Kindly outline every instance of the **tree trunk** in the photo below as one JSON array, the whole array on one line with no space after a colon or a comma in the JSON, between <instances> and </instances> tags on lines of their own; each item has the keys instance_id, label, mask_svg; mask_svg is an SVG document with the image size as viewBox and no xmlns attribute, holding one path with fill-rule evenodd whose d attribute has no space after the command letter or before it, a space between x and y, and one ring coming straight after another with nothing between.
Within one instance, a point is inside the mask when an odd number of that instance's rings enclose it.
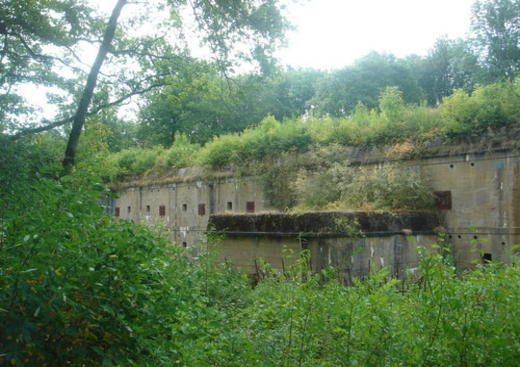
<instances>
[{"instance_id":1,"label":"tree trunk","mask_svg":"<svg viewBox=\"0 0 520 367\"><path fill-rule=\"evenodd\" d=\"M75 158L80 136L83 128L88 110L93 94L96 85L99 72L108 52L113 39L117 25L118 19L121 13L122 9L126 4L128 0L118 0L113 10L103 37L102 43L99 48L97 56L88 76L86 84L79 103L78 108L74 116L72 128L69 137L63 162L64 174L69 174L75 162Z\"/></svg>"}]
</instances>

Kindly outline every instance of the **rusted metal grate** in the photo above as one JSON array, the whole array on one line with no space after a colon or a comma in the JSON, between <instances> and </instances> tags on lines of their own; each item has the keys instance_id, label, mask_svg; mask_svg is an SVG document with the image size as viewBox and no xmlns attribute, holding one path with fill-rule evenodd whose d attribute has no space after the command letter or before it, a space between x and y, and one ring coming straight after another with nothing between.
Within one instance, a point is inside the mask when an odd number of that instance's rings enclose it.
<instances>
[{"instance_id":1,"label":"rusted metal grate","mask_svg":"<svg viewBox=\"0 0 520 367\"><path fill-rule=\"evenodd\" d=\"M117 207L115 209L115 217L120 217L120 209L121 208Z\"/></svg>"},{"instance_id":2,"label":"rusted metal grate","mask_svg":"<svg viewBox=\"0 0 520 367\"><path fill-rule=\"evenodd\" d=\"M166 209L164 205L160 205L162 206L159 206L159 216L164 217L166 214Z\"/></svg>"},{"instance_id":3,"label":"rusted metal grate","mask_svg":"<svg viewBox=\"0 0 520 367\"><path fill-rule=\"evenodd\" d=\"M206 213L205 204L199 204L198 207L198 213L200 216L204 216Z\"/></svg>"},{"instance_id":4,"label":"rusted metal grate","mask_svg":"<svg viewBox=\"0 0 520 367\"><path fill-rule=\"evenodd\" d=\"M440 210L451 210L452 208L452 196L451 191L436 191L434 192L435 200L435 207Z\"/></svg>"},{"instance_id":5,"label":"rusted metal grate","mask_svg":"<svg viewBox=\"0 0 520 367\"><path fill-rule=\"evenodd\" d=\"M253 201L250 201L246 202L246 212L249 213L254 213L255 211L255 202Z\"/></svg>"}]
</instances>

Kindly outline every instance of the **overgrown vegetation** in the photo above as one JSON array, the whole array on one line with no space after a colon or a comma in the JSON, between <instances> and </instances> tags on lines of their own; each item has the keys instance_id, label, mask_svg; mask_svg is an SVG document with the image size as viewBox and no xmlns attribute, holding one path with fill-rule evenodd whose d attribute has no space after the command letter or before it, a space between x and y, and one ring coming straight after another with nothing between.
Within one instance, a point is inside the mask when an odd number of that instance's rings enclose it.
<instances>
[{"instance_id":1,"label":"overgrown vegetation","mask_svg":"<svg viewBox=\"0 0 520 367\"><path fill-rule=\"evenodd\" d=\"M433 207L433 192L427 177L423 177L417 169L396 163L387 163L383 165L361 166L352 166L349 162L348 151L338 143L323 146L315 145L303 154L282 153L275 158L264 160L254 165L245 167L245 171L256 176L272 206L282 210L304 211L309 210L399 210L408 209L412 210L429 209Z\"/></svg>"},{"instance_id":2,"label":"overgrown vegetation","mask_svg":"<svg viewBox=\"0 0 520 367\"><path fill-rule=\"evenodd\" d=\"M452 266L435 254L424 256L420 268L405 281L392 280L384 270L373 274L366 280L358 280L353 287L345 287L337 281L333 269L314 275L309 273L306 255L282 276L269 277L252 290L245 278L227 268L214 265L213 259L202 256L189 262L178 248L172 247L147 229L125 221L117 222L101 213L96 201L105 190L80 176L60 180L41 179L31 183L26 199L4 206L2 212L0 272L0 364L16 366L117 366L339 366L439 365L446 366L516 366L520 353L516 340L520 337L519 291L520 273L519 267L494 264L481 267L459 278ZM17 210L24 210L25 216L17 216Z\"/></svg>"},{"instance_id":3,"label":"overgrown vegetation","mask_svg":"<svg viewBox=\"0 0 520 367\"><path fill-rule=\"evenodd\" d=\"M200 165L216 169L232 165L242 165L267 158L271 159L285 152L296 153L308 151L311 146L337 144L345 146L372 147L378 145L389 144L408 143L411 150L431 139L440 139L445 142L454 142L477 136L490 129L515 126L520 123L520 82L516 80L511 82L504 82L478 87L470 94L460 90L445 98L439 108L432 108L425 105L411 105L404 102L399 89L389 86L379 98L379 109L369 109L359 104L349 118L303 118L279 122L272 117L266 117L258 127L247 129L241 133L227 134L216 137L201 147L190 143L184 135L179 135L170 149L157 148L146 150L124 150L110 158L123 174L141 174L149 170L168 167L180 167L192 165Z\"/></svg>"},{"instance_id":4,"label":"overgrown vegetation","mask_svg":"<svg viewBox=\"0 0 520 367\"><path fill-rule=\"evenodd\" d=\"M99 204L109 192L88 174L82 173L58 179L54 177L57 170L22 164L31 156L33 162L41 162L47 157L38 152L28 153L32 146L11 146L1 152L11 167L2 166L2 186L0 190L0 340L0 365L25 366L170 366L177 362L190 366L200 353L210 357L204 346L247 287L241 275L230 270L218 269L214 263L202 256L196 264L189 262L179 248L171 246L166 238L162 238L145 227L124 221L118 222L103 213ZM13 174L12 180L5 180L8 172Z\"/></svg>"},{"instance_id":5,"label":"overgrown vegetation","mask_svg":"<svg viewBox=\"0 0 520 367\"><path fill-rule=\"evenodd\" d=\"M421 265L404 280L391 279L384 270L373 274L366 280L357 280L353 287L343 287L333 268L319 274L309 274L308 254L284 273L269 277L252 289L248 279L225 266L217 265L214 257L203 252L200 257L187 259L180 248L169 246L166 240L144 227L125 221L117 221L102 213L99 203L107 191L90 175L78 170L75 175L57 179L59 155L53 145L25 142L2 146L1 176L3 184L0 190L0 364L10 366L217 366L438 366L516 366L520 353L517 341L519 337L520 269L514 259L512 265L489 264L463 274L456 274L453 266L434 253L423 254ZM341 159L342 150L321 148L310 155L313 161Z\"/></svg>"},{"instance_id":6,"label":"overgrown vegetation","mask_svg":"<svg viewBox=\"0 0 520 367\"><path fill-rule=\"evenodd\" d=\"M360 209L427 209L433 206L432 192L426 178L412 169L389 164L379 168L359 167L354 168L349 165L348 147L368 149L384 145L391 146L390 152L398 156L418 154L432 141L437 145L441 143L454 143L477 138L490 131L520 126L520 82L516 80L479 87L471 94L459 90L444 100L442 105L435 109L422 105L410 105L405 103L398 88L389 86L379 98L379 108L370 110L359 103L350 118L296 119L280 123L272 117L265 118L259 126L240 133L221 135L202 146L190 143L186 135L177 134L171 148L129 149L112 155L98 165L112 167L106 171L112 178L197 165L212 169L238 168L243 173L257 176L273 206L282 209Z\"/></svg>"},{"instance_id":7,"label":"overgrown vegetation","mask_svg":"<svg viewBox=\"0 0 520 367\"><path fill-rule=\"evenodd\" d=\"M318 165L311 165L300 169L292 187L296 193L298 206L296 210L323 209L361 209L365 210L380 209L429 209L433 207L433 192L426 178L422 177L416 169L404 167L394 164L372 167L353 167L344 162L318 159Z\"/></svg>"},{"instance_id":8,"label":"overgrown vegetation","mask_svg":"<svg viewBox=\"0 0 520 367\"><path fill-rule=\"evenodd\" d=\"M466 274L463 280L456 276L453 268L443 262L440 256L426 256L420 265L421 276L404 284L400 281L390 279L384 271L373 274L365 281L358 281L354 287L346 288L334 280L320 282L320 275L310 276L306 282L297 277L286 279L275 278L262 282L248 297L249 303L236 317L240 332L249 341L240 356L242 365L335 366L434 366L513 366L519 356L520 350L515 344L520 328L517 322L508 323L512 314L517 315L515 303L520 295L513 284L519 279L518 268L494 265Z\"/></svg>"}]
</instances>

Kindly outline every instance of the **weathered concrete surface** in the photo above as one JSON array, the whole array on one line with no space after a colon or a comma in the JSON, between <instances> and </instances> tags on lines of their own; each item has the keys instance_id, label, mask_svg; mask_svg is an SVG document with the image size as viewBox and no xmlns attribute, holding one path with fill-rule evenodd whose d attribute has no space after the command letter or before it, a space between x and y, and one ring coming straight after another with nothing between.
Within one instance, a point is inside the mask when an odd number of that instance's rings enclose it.
<instances>
[{"instance_id":1,"label":"weathered concrete surface","mask_svg":"<svg viewBox=\"0 0 520 367\"><path fill-rule=\"evenodd\" d=\"M371 271L386 267L393 276L400 278L404 278L408 275L407 271L412 271L419 265L418 250L419 246L428 251L438 251L430 247L438 243L437 235L424 233L410 235L398 234L384 237L372 236L357 238L336 238L322 239L318 238L310 239L305 245L311 252L311 269L316 272L331 266L338 270L346 284L352 284L352 279L356 277L366 277Z\"/></svg>"},{"instance_id":2,"label":"weathered concrete surface","mask_svg":"<svg viewBox=\"0 0 520 367\"><path fill-rule=\"evenodd\" d=\"M512 153L478 154L467 154L456 157L435 158L413 163L420 165L423 174L430 179L435 190L451 192L452 200L452 208L448 210L443 210L444 222L448 232L448 238L453 244L455 258L457 265L461 268L468 268L474 260L480 258L482 253L488 253L492 255L493 260L508 262L511 255L512 245L516 244L520 239L517 234L518 222L520 218L517 214L520 202L515 195L518 182L518 169L520 160L517 154Z\"/></svg>"},{"instance_id":3,"label":"weathered concrete surface","mask_svg":"<svg viewBox=\"0 0 520 367\"><path fill-rule=\"evenodd\" d=\"M217 233L224 234L224 238L218 245L222 259L251 274L256 274L258 263L267 262L279 271L293 264L304 249L310 251L311 269L316 272L331 266L339 270L346 283L350 283L353 277L366 276L372 270L386 266L396 276L404 276L404 270L418 265L417 250L418 246L429 247L437 242L435 231L439 225L439 218L435 213L421 212L385 213L356 212L314 212L299 214L275 213L249 215L245 214L231 215L215 215L210 217L209 226Z\"/></svg>"},{"instance_id":4,"label":"weathered concrete surface","mask_svg":"<svg viewBox=\"0 0 520 367\"><path fill-rule=\"evenodd\" d=\"M300 240L294 237L285 237L273 236L269 237L260 236L237 237L226 237L217 243L217 250L221 261L228 263L250 275L255 275L263 262L270 264L276 271L282 271L293 265L295 261L299 259L301 255L302 248Z\"/></svg>"},{"instance_id":5,"label":"weathered concrete surface","mask_svg":"<svg viewBox=\"0 0 520 367\"><path fill-rule=\"evenodd\" d=\"M132 186L126 185L118 189L119 198L115 201L115 208L119 208L120 218L131 220L138 223L146 223L163 226L169 233L171 240L178 244L186 247L205 241L205 234L210 213L235 213L246 212L247 202L254 202L255 211L263 211L266 207L261 188L254 178L227 177L205 181L198 177L191 181L191 175L186 178L182 177L162 183L151 183L146 186ZM160 216L160 206L165 206L165 216ZM199 211L203 205L203 212ZM130 206L130 213L127 212Z\"/></svg>"},{"instance_id":6,"label":"weathered concrete surface","mask_svg":"<svg viewBox=\"0 0 520 367\"><path fill-rule=\"evenodd\" d=\"M372 212L350 211L332 211L328 212L282 213L274 213L223 215L211 215L208 226L215 231L235 235L252 233L273 235L274 234L292 236L297 235L342 237L346 235L354 235L362 233L366 235L386 235L400 233L404 230L411 232L425 232L432 233L433 229L440 226L440 221L437 213L429 212Z\"/></svg>"},{"instance_id":7,"label":"weathered concrete surface","mask_svg":"<svg viewBox=\"0 0 520 367\"><path fill-rule=\"evenodd\" d=\"M451 208L440 210L442 223L446 230L447 238L452 244L457 266L462 269L470 267L473 261L479 261L484 253L491 255L493 260L508 262L513 251L513 245L520 244L520 154L517 150L498 147L494 141L484 150L482 145L475 148L470 146L442 147L421 158L386 156L384 151L365 152L352 149L352 160L355 164L379 166L390 160L397 160L420 171L423 176L430 179L434 190L451 192ZM120 195L113 206L119 208L121 218L154 224L161 224L170 234L172 241L188 247L204 240L210 214L246 213L247 202L255 202L255 212L278 211L269 206L269 200L264 195L261 184L253 177L235 177L232 172L206 174L200 169L181 169L166 177L152 176L120 185L116 190ZM292 223L282 223L279 230L305 232L291 227ZM198 208L200 204L205 204L205 215L199 215ZM380 247L391 246L393 240L387 238ZM165 206L166 216L159 216L159 206ZM253 226L251 230L261 230L263 226L259 223ZM358 244L356 249L369 247Z\"/></svg>"}]
</instances>

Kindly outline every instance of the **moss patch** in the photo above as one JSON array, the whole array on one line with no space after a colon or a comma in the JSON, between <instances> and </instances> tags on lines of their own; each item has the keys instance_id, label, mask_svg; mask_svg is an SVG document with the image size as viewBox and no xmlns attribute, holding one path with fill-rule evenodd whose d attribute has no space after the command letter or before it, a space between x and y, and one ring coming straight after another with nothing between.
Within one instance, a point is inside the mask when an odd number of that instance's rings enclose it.
<instances>
[{"instance_id":1,"label":"moss patch","mask_svg":"<svg viewBox=\"0 0 520 367\"><path fill-rule=\"evenodd\" d=\"M351 212L323 212L289 213L240 214L234 215L211 215L208 226L213 231L229 234L272 234L276 233L283 234L322 234L355 235L360 233L364 235L377 234L393 234L397 232L426 232L433 233L435 228L440 225L440 220L437 214L432 212L364 212L355 211Z\"/></svg>"}]
</instances>

